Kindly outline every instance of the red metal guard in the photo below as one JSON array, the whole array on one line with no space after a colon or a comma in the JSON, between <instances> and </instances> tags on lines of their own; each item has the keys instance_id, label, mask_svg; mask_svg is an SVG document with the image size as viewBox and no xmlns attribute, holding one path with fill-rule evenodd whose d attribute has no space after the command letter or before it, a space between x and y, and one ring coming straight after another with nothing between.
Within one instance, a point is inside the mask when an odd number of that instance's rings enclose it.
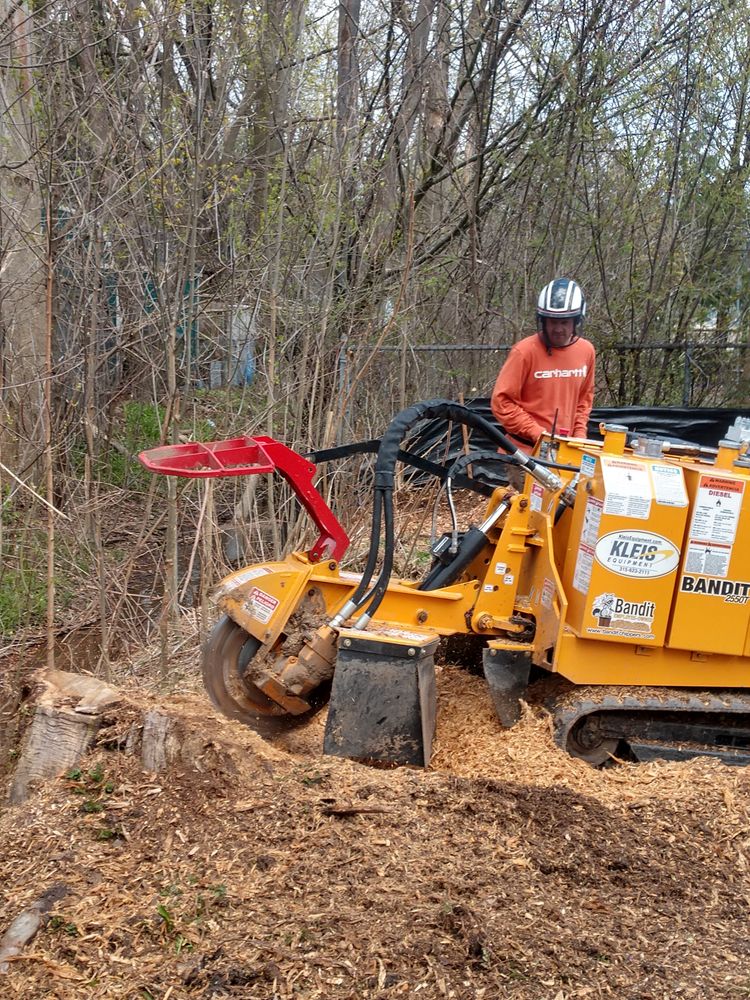
<instances>
[{"instance_id":1,"label":"red metal guard","mask_svg":"<svg viewBox=\"0 0 750 1000\"><path fill-rule=\"evenodd\" d=\"M311 561L318 562L327 559L340 560L349 545L349 539L338 519L312 483L316 470L316 466L285 445L267 436L246 437L203 443L194 442L159 447L140 453L139 461L153 473L193 478L213 478L277 472L287 481L314 522L321 535L307 553Z\"/></svg>"}]
</instances>

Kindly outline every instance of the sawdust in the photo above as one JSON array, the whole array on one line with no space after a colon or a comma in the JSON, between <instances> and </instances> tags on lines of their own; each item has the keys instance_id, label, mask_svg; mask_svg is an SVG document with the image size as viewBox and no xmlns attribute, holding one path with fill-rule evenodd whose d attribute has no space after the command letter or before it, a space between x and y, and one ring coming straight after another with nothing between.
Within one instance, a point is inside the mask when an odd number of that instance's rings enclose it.
<instances>
[{"instance_id":1,"label":"sawdust","mask_svg":"<svg viewBox=\"0 0 750 1000\"><path fill-rule=\"evenodd\" d=\"M78 773L44 785L25 805L0 813L0 931L53 885L67 888L44 926L0 980L2 997L47 998L338 998L550 998L735 998L749 995L747 922L750 898L750 774L712 762L628 764L597 771L563 754L552 743L548 719L541 705L530 703L513 731L499 729L482 678L446 665L439 672L438 736L431 770L381 770L321 755L325 711L272 744L214 713L200 690L161 695L127 682L127 699ZM195 751L160 774L144 773L137 755L124 752L123 736L153 709L170 715Z\"/></svg>"}]
</instances>

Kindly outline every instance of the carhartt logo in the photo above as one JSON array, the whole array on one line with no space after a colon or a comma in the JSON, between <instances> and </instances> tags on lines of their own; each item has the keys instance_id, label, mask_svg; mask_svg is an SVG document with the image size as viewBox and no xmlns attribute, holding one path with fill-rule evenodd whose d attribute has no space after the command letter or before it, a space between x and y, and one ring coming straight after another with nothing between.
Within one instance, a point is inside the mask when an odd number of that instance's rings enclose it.
<instances>
[{"instance_id":1,"label":"carhartt logo","mask_svg":"<svg viewBox=\"0 0 750 1000\"><path fill-rule=\"evenodd\" d=\"M562 378L585 378L588 370L587 365L580 366L582 367L571 369L560 369L538 370L533 373L535 379Z\"/></svg>"}]
</instances>

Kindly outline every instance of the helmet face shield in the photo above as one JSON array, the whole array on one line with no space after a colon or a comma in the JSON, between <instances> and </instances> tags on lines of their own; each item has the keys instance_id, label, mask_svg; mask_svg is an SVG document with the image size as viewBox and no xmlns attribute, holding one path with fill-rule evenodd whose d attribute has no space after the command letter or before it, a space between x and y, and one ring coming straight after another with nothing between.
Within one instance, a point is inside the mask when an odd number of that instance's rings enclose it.
<instances>
[{"instance_id":1,"label":"helmet face shield","mask_svg":"<svg viewBox=\"0 0 750 1000\"><path fill-rule=\"evenodd\" d=\"M537 316L539 323L545 317L565 319L570 318L574 319L576 327L580 325L585 315L586 309L586 303L581 289L577 283L567 278L556 278L543 288L539 296L537 307Z\"/></svg>"}]
</instances>

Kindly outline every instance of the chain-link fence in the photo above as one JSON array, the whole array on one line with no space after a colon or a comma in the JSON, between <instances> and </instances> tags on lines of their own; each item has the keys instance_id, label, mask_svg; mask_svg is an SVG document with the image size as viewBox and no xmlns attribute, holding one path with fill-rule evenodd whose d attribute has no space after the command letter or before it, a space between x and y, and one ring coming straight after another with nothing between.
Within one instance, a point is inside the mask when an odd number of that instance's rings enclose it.
<instances>
[{"instance_id":1,"label":"chain-link fence","mask_svg":"<svg viewBox=\"0 0 750 1000\"><path fill-rule=\"evenodd\" d=\"M640 345L625 343L600 344L593 338L597 348L597 383L595 403L601 406L745 406L750 396L750 345L715 341L664 343ZM497 374L511 347L481 344L449 345L429 344L396 348L383 347L381 388L390 399L407 405L416 400L436 397L467 398L489 394Z\"/></svg>"}]
</instances>

